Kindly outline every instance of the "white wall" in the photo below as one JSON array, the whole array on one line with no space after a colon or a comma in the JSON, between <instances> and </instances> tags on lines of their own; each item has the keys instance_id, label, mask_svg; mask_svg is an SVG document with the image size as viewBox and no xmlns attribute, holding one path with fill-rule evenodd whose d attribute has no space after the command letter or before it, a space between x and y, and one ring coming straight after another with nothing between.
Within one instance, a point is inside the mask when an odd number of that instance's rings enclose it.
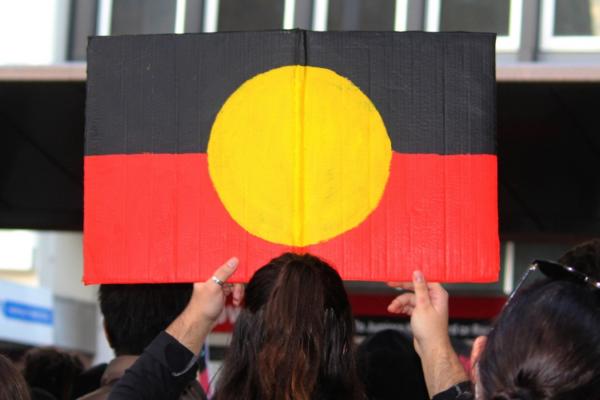
<instances>
[{"instance_id":1,"label":"white wall","mask_svg":"<svg viewBox=\"0 0 600 400\"><path fill-rule=\"evenodd\" d=\"M69 20L69 0L0 0L0 65L28 65L60 63L65 61Z\"/></svg>"},{"instance_id":2,"label":"white wall","mask_svg":"<svg viewBox=\"0 0 600 400\"><path fill-rule=\"evenodd\" d=\"M96 354L98 344L102 348L103 332L98 329L97 321L99 313L97 305L97 286L84 286L82 281L83 271L83 237L81 232L67 232L39 231L34 263L37 273L40 286L51 290L56 300L60 300L56 304L55 344L65 348L81 350ZM106 360L106 355L101 360Z\"/></svg>"},{"instance_id":3,"label":"white wall","mask_svg":"<svg viewBox=\"0 0 600 400\"><path fill-rule=\"evenodd\" d=\"M39 232L38 246L35 259L35 265L38 271L40 286L51 289L56 296L83 301L96 303L97 286L84 286L82 282L83 270L83 245L81 232L43 232Z\"/></svg>"},{"instance_id":4,"label":"white wall","mask_svg":"<svg viewBox=\"0 0 600 400\"><path fill-rule=\"evenodd\" d=\"M102 316L98 308L97 316L96 335L96 349L95 356L93 361L93 365L101 363L106 363L115 357L113 351L110 347L106 338L103 327Z\"/></svg>"}]
</instances>

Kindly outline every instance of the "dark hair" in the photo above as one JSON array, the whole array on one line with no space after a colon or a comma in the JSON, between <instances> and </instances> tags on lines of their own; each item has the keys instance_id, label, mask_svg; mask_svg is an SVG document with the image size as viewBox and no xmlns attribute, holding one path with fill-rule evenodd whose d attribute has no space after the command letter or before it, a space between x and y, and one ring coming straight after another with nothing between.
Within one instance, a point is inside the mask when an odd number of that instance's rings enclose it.
<instances>
[{"instance_id":1,"label":"dark hair","mask_svg":"<svg viewBox=\"0 0 600 400\"><path fill-rule=\"evenodd\" d=\"M272 260L256 272L247 286L244 305L235 326L229 351L225 359L215 396L215 400L274 400L363 399L362 388L357 378L353 349L354 323L348 298L339 274L325 262L309 254L301 255L287 253Z\"/></svg>"},{"instance_id":2,"label":"dark hair","mask_svg":"<svg viewBox=\"0 0 600 400\"><path fill-rule=\"evenodd\" d=\"M0 354L0 400L30 400L30 397L27 385L23 377L8 358Z\"/></svg>"},{"instance_id":3,"label":"dark hair","mask_svg":"<svg viewBox=\"0 0 600 400\"><path fill-rule=\"evenodd\" d=\"M570 266L579 271L595 277L596 279L600 278L600 239L596 238L577 245L566 252L558 261L561 264Z\"/></svg>"},{"instance_id":4,"label":"dark hair","mask_svg":"<svg viewBox=\"0 0 600 400\"><path fill-rule=\"evenodd\" d=\"M412 338L398 331L389 329L378 332L366 339L357 347L357 357L358 373L365 386L367 397L371 400L388 400L395 399L428 400L429 398L419 356L414 349Z\"/></svg>"},{"instance_id":5,"label":"dark hair","mask_svg":"<svg viewBox=\"0 0 600 400\"><path fill-rule=\"evenodd\" d=\"M77 357L71 354L51 348L35 348L30 350L25 354L23 375L28 384L31 388L41 389L49 393L59 400L70 400L74 384L78 376L83 370L83 365Z\"/></svg>"},{"instance_id":6,"label":"dark hair","mask_svg":"<svg viewBox=\"0 0 600 400\"><path fill-rule=\"evenodd\" d=\"M479 361L479 375L483 400L557 400L600 399L600 291L580 284L564 281L543 281L517 294L502 313L489 336L485 348Z\"/></svg>"},{"instance_id":7,"label":"dark hair","mask_svg":"<svg viewBox=\"0 0 600 400\"><path fill-rule=\"evenodd\" d=\"M181 313L188 303L191 296L193 286L189 283L182 284L131 284L121 285L109 284L101 285L99 291L99 301L109 342L117 355L139 355L152 341L165 328Z\"/></svg>"}]
</instances>

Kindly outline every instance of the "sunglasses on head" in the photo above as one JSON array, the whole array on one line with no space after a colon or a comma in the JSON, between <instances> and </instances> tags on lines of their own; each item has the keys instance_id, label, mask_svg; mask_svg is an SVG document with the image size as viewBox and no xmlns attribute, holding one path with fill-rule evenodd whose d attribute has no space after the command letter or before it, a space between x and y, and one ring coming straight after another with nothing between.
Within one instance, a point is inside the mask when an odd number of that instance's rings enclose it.
<instances>
[{"instance_id":1,"label":"sunglasses on head","mask_svg":"<svg viewBox=\"0 0 600 400\"><path fill-rule=\"evenodd\" d=\"M600 289L600 282L594 279L588 275L569 266L563 265L555 262L543 260L534 260L529 266L524 275L522 276L517 285L509 297L506 304L508 304L523 285L531 274L536 270L541 272L547 279L554 280L567 281L579 284L590 286L596 289Z\"/></svg>"}]
</instances>

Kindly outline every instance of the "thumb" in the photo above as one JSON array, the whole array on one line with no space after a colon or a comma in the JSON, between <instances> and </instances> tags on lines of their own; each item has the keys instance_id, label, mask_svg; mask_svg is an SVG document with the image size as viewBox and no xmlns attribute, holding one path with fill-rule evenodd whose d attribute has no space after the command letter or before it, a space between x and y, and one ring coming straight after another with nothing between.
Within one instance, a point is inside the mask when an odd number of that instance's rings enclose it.
<instances>
[{"instance_id":1,"label":"thumb","mask_svg":"<svg viewBox=\"0 0 600 400\"><path fill-rule=\"evenodd\" d=\"M419 307L431 305L431 299L430 299L428 287L423 274L421 271L413 271L413 282L415 295L415 299L416 307Z\"/></svg>"},{"instance_id":2,"label":"thumb","mask_svg":"<svg viewBox=\"0 0 600 400\"><path fill-rule=\"evenodd\" d=\"M235 271L238 265L239 261L236 257L233 257L220 267L214 272L214 276L223 282L226 282Z\"/></svg>"}]
</instances>

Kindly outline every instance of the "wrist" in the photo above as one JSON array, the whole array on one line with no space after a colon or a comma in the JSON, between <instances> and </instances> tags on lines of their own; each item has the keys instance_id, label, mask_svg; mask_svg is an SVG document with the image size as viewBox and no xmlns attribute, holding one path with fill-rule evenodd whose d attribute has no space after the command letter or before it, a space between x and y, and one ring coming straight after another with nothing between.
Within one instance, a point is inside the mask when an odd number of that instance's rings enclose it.
<instances>
[{"instance_id":1,"label":"wrist","mask_svg":"<svg viewBox=\"0 0 600 400\"><path fill-rule=\"evenodd\" d=\"M435 343L427 343L419 355L421 359L429 395L433 396L461 382L468 381L469 378L453 348L450 342L449 337L445 340L440 340Z\"/></svg>"},{"instance_id":2,"label":"wrist","mask_svg":"<svg viewBox=\"0 0 600 400\"><path fill-rule=\"evenodd\" d=\"M190 350L193 354L198 354L204 341L212 329L213 321L205 316L188 307L184 310L165 331Z\"/></svg>"},{"instance_id":3,"label":"wrist","mask_svg":"<svg viewBox=\"0 0 600 400\"><path fill-rule=\"evenodd\" d=\"M181 315L189 326L196 328L202 326L208 326L212 327L218 318L218 316L215 318L209 315L203 310L199 307L195 307L191 304L189 304L184 310Z\"/></svg>"},{"instance_id":4,"label":"wrist","mask_svg":"<svg viewBox=\"0 0 600 400\"><path fill-rule=\"evenodd\" d=\"M416 350L418 354L421 358L432 356L436 357L440 354L447 354L450 352L454 352L454 350L449 337L445 329L444 334L436 337L422 338L416 338Z\"/></svg>"}]
</instances>

